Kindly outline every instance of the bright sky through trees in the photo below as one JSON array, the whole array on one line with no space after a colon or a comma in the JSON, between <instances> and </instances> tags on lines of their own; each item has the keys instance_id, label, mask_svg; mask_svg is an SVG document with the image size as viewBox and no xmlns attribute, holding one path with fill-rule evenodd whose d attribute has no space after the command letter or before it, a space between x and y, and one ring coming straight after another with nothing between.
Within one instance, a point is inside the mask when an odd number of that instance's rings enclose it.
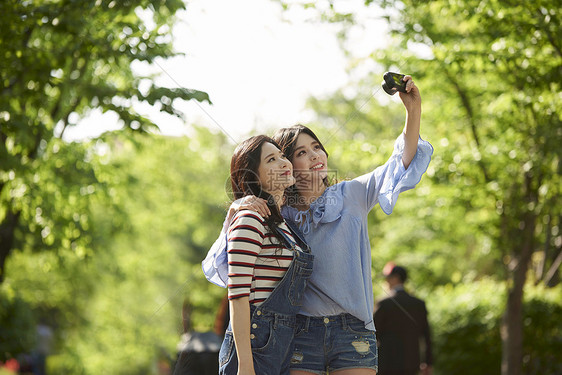
<instances>
[{"instance_id":1,"label":"bright sky through trees","mask_svg":"<svg viewBox=\"0 0 562 375\"><path fill-rule=\"evenodd\" d=\"M189 134L189 123L204 124L215 130L226 132L231 140L238 142L250 132L267 132L273 128L309 121L313 114L304 110L306 97L326 94L344 86L350 78L346 70L348 62L338 44L336 25L316 22L313 15L304 10L283 12L280 5L271 1L249 0L238 2L222 0L188 1L187 11L180 13L180 20L174 30L174 46L185 55L166 61L159 60L153 67L134 65L136 71L160 73L157 83L169 87L189 87L204 91L210 95L213 105L188 102L179 106L186 114L186 122L136 106L139 112L149 114L160 126L162 133L172 135ZM351 31L349 48L355 56L362 57L385 44L385 24L374 11L357 17L363 18L362 26ZM120 128L115 114L94 112L75 128L67 130L65 138L70 140L96 136L105 131ZM352 1L347 3L361 6L361 1Z\"/></svg>"}]
</instances>

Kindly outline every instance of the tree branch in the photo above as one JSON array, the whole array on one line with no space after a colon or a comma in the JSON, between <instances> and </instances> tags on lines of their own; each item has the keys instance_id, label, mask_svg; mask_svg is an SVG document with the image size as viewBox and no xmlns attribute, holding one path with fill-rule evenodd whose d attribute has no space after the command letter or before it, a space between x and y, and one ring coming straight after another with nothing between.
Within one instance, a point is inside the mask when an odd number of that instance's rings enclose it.
<instances>
[{"instance_id":1,"label":"tree branch","mask_svg":"<svg viewBox=\"0 0 562 375\"><path fill-rule=\"evenodd\" d=\"M546 27L539 29L541 30L545 33L549 41L552 46L556 51L558 53L559 57L562 57L562 50L558 44L557 45L556 40L552 35L548 29L547 25L544 26ZM544 15L539 9L535 9L535 10L537 14L537 19L542 20L544 19ZM552 19L551 21L555 23L557 25L556 20ZM540 25L542 26L543 24L541 21Z\"/></svg>"},{"instance_id":2,"label":"tree branch","mask_svg":"<svg viewBox=\"0 0 562 375\"><path fill-rule=\"evenodd\" d=\"M535 285L538 285L541 281L545 273L546 261L548 257L550 246L551 236L552 220L548 214L548 221L545 226L546 226L545 239L544 245L543 256L538 265L536 270L535 277Z\"/></svg>"},{"instance_id":3,"label":"tree branch","mask_svg":"<svg viewBox=\"0 0 562 375\"><path fill-rule=\"evenodd\" d=\"M75 100L71 107L70 106L69 110L64 117L63 122L63 128L59 136L57 137L61 140L63 136L65 131L66 130L68 125L68 121L70 114L74 112L78 106L80 102L80 100Z\"/></svg>"},{"instance_id":4,"label":"tree branch","mask_svg":"<svg viewBox=\"0 0 562 375\"><path fill-rule=\"evenodd\" d=\"M18 224L21 211L14 213L9 210L1 223L0 221L0 284L2 284L5 278L5 263L8 257L13 249L13 244L15 231Z\"/></svg>"},{"instance_id":5,"label":"tree branch","mask_svg":"<svg viewBox=\"0 0 562 375\"><path fill-rule=\"evenodd\" d=\"M466 111L471 129L472 135L473 137L479 152L482 154L481 150L481 146L479 136L477 132L477 127L473 110L469 99L467 95L456 80L455 80L447 69L444 70L449 80L453 85L460 99L462 104ZM482 159L478 160L478 164L484 176L486 183L491 181L485 165Z\"/></svg>"},{"instance_id":6,"label":"tree branch","mask_svg":"<svg viewBox=\"0 0 562 375\"><path fill-rule=\"evenodd\" d=\"M2 96L10 94L13 87L17 84L21 82L22 84L23 73L24 69L20 69L17 75L17 78L11 77L7 86L2 89ZM28 49L28 43L31 37L32 33L34 29L33 27L27 27L23 33L24 37L22 39L21 47L24 51ZM23 54L22 56L22 62L21 66L23 67L27 66L23 60Z\"/></svg>"},{"instance_id":7,"label":"tree branch","mask_svg":"<svg viewBox=\"0 0 562 375\"><path fill-rule=\"evenodd\" d=\"M560 250L552 265L551 266L545 276L544 282L546 286L551 286L550 283L554 277L557 271L562 263L562 250Z\"/></svg>"}]
</instances>

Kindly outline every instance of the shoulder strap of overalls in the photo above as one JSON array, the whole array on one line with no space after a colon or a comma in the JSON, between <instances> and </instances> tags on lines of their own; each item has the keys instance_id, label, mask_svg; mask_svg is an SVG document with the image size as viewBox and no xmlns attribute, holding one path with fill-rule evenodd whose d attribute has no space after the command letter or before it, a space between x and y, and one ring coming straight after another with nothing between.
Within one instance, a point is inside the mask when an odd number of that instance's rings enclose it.
<instances>
[{"instance_id":1,"label":"shoulder strap of overalls","mask_svg":"<svg viewBox=\"0 0 562 375\"><path fill-rule=\"evenodd\" d=\"M310 252L310 248L302 238L300 234L300 230L299 232L297 227L288 220L285 220L287 227L293 236L296 240L296 242L289 237L284 231L279 228L280 231L284 238L291 248L295 245L298 245L301 249L302 251L306 252Z\"/></svg>"},{"instance_id":2,"label":"shoulder strap of overalls","mask_svg":"<svg viewBox=\"0 0 562 375\"><path fill-rule=\"evenodd\" d=\"M277 227L274 230L280 234L281 234L284 240L284 245L289 249L293 250L295 249L297 245L296 242L291 239L281 228Z\"/></svg>"}]
</instances>

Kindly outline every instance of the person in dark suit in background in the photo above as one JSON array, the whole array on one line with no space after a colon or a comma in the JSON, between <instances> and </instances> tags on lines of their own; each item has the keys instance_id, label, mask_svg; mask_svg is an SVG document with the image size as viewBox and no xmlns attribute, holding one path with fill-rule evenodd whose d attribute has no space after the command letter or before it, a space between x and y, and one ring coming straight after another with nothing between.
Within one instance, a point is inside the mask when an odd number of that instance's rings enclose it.
<instances>
[{"instance_id":1,"label":"person in dark suit in background","mask_svg":"<svg viewBox=\"0 0 562 375\"><path fill-rule=\"evenodd\" d=\"M403 285L407 278L407 269L390 262L383 268L383 274L390 290L389 296L377 302L375 307L374 320L379 350L379 370L378 375L416 375L420 373L427 375L432 375L432 353L430 333L425 302L422 300L412 296L405 291ZM425 344L420 347L420 341ZM424 352L422 356L420 349Z\"/></svg>"}]
</instances>

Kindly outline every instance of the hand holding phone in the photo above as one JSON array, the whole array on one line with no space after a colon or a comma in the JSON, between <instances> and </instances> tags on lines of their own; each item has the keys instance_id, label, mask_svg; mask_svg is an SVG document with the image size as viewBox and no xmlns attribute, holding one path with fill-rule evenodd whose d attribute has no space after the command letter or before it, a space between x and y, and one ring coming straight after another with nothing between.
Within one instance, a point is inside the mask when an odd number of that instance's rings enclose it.
<instances>
[{"instance_id":1,"label":"hand holding phone","mask_svg":"<svg viewBox=\"0 0 562 375\"><path fill-rule=\"evenodd\" d=\"M399 91L405 93L406 93L406 86L407 82L403 81L405 75L397 73L391 72L386 72L383 77L382 87L387 94L392 95Z\"/></svg>"}]
</instances>

